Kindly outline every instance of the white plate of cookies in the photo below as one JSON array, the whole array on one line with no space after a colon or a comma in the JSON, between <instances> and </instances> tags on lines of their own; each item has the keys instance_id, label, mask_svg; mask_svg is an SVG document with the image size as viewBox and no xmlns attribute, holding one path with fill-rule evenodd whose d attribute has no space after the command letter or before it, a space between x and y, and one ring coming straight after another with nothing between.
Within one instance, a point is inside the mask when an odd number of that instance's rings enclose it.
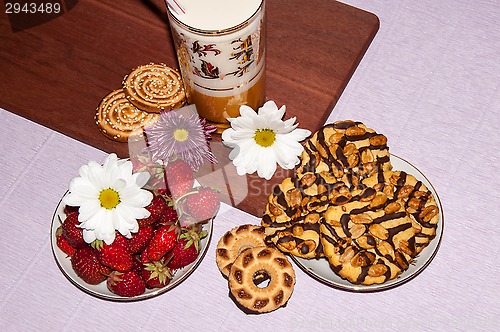
<instances>
[{"instance_id":1,"label":"white plate of cookies","mask_svg":"<svg viewBox=\"0 0 500 332\"><path fill-rule=\"evenodd\" d=\"M367 292L383 290L403 284L421 273L430 263L438 250L443 232L443 211L437 192L424 174L406 160L391 154L385 136L359 122L348 120L325 125L304 142L304 150L294 174L277 185L269 197L261 223L265 229L266 241L274 243L278 249L287 254L310 276L328 285L345 290L357 292Z\"/></svg>"},{"instance_id":2,"label":"white plate of cookies","mask_svg":"<svg viewBox=\"0 0 500 332\"><path fill-rule=\"evenodd\" d=\"M307 273L314 278L328 285L345 290L357 292L368 292L386 290L400 285L411 280L424 270L430 263L435 256L440 246L444 225L441 202L435 189L425 176L414 166L405 160L395 155L391 155L391 162L394 170L400 170L412 175L418 180L422 182L432 193L439 209L435 236L430 242L411 262L406 270L393 279L377 284L366 285L362 284L355 284L341 277L334 272L330 266L329 262L326 258L310 259L306 259L295 256L291 256L296 263L300 267Z\"/></svg>"}]
</instances>

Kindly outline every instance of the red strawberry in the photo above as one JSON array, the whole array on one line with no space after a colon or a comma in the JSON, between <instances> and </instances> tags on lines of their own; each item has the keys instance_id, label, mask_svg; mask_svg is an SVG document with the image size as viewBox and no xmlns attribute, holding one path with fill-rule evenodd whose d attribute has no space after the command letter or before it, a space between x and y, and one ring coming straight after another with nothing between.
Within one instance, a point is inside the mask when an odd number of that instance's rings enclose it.
<instances>
[{"instance_id":1,"label":"red strawberry","mask_svg":"<svg viewBox=\"0 0 500 332\"><path fill-rule=\"evenodd\" d=\"M174 223L169 225L164 225L158 228L149 243L147 250L147 254L150 260L155 261L159 260L168 252L173 248L178 236L178 228Z\"/></svg>"},{"instance_id":2,"label":"red strawberry","mask_svg":"<svg viewBox=\"0 0 500 332\"><path fill-rule=\"evenodd\" d=\"M83 238L83 230L76 226L80 224L78 220L78 212L72 212L67 214L65 219L62 225L62 233L69 243L75 248L81 248L87 246L87 245Z\"/></svg>"},{"instance_id":3,"label":"red strawberry","mask_svg":"<svg viewBox=\"0 0 500 332\"><path fill-rule=\"evenodd\" d=\"M133 255L133 267L131 271L133 271L139 274L140 276L142 273L142 271L144 267L144 265L141 260L141 257L138 255Z\"/></svg>"},{"instance_id":4,"label":"red strawberry","mask_svg":"<svg viewBox=\"0 0 500 332\"><path fill-rule=\"evenodd\" d=\"M160 261L155 261L144 265L142 272L142 277L146 284L146 288L160 288L165 286L169 283L172 278L172 273L170 269L166 265L165 259Z\"/></svg>"},{"instance_id":5,"label":"red strawberry","mask_svg":"<svg viewBox=\"0 0 500 332\"><path fill-rule=\"evenodd\" d=\"M143 265L151 262L151 261L148 256L148 248L147 248L141 253L140 258L140 260Z\"/></svg>"},{"instance_id":6,"label":"red strawberry","mask_svg":"<svg viewBox=\"0 0 500 332\"><path fill-rule=\"evenodd\" d=\"M65 204L64 211L64 212L66 215L73 212L77 212L79 211L79 207L72 206L66 205Z\"/></svg>"},{"instance_id":7,"label":"red strawberry","mask_svg":"<svg viewBox=\"0 0 500 332\"><path fill-rule=\"evenodd\" d=\"M181 268L191 263L196 260L199 252L193 244L188 245L187 240L183 239L179 239L176 243L173 249L173 257L167 265L167 266L173 270Z\"/></svg>"},{"instance_id":8,"label":"red strawberry","mask_svg":"<svg viewBox=\"0 0 500 332\"><path fill-rule=\"evenodd\" d=\"M185 199L183 205L183 210L192 217L199 221L203 221L214 217L218 210L220 206L220 200L219 193L211 188L207 187L198 187L196 193L188 195Z\"/></svg>"},{"instance_id":9,"label":"red strawberry","mask_svg":"<svg viewBox=\"0 0 500 332\"><path fill-rule=\"evenodd\" d=\"M165 169L165 176L168 187L174 199L176 199L188 192L193 186L194 182L194 175L191 167L187 164L181 159L177 159L168 163Z\"/></svg>"},{"instance_id":10,"label":"red strawberry","mask_svg":"<svg viewBox=\"0 0 500 332\"><path fill-rule=\"evenodd\" d=\"M97 254L95 250L91 247L87 246L76 251L71 258L71 264L73 269L78 276L87 283L93 285L98 284L105 280L107 276L111 273L111 269L101 264L97 258Z\"/></svg>"},{"instance_id":11,"label":"red strawberry","mask_svg":"<svg viewBox=\"0 0 500 332\"><path fill-rule=\"evenodd\" d=\"M157 190L160 195L165 196L171 196L171 194L168 188L158 188Z\"/></svg>"},{"instance_id":12,"label":"red strawberry","mask_svg":"<svg viewBox=\"0 0 500 332\"><path fill-rule=\"evenodd\" d=\"M164 214L167 208L167 204L164 198L160 195L154 195L154 196L150 204L145 208L150 212L150 216L146 218L137 220L139 227L146 227L151 225L158 221Z\"/></svg>"},{"instance_id":13,"label":"red strawberry","mask_svg":"<svg viewBox=\"0 0 500 332\"><path fill-rule=\"evenodd\" d=\"M159 223L164 224L176 222L178 218L178 215L176 209L173 205L173 202L172 205L169 205L166 210L164 214L161 218L159 222Z\"/></svg>"},{"instance_id":14,"label":"red strawberry","mask_svg":"<svg viewBox=\"0 0 500 332\"><path fill-rule=\"evenodd\" d=\"M199 249L200 239L206 236L208 234L204 231L201 231L198 229L199 225L196 225L195 227L181 234L178 240L175 244L172 250L173 257L167 264L168 267L173 270L181 268L195 261L199 254Z\"/></svg>"},{"instance_id":15,"label":"red strawberry","mask_svg":"<svg viewBox=\"0 0 500 332\"><path fill-rule=\"evenodd\" d=\"M152 226L145 227L140 227L137 233L132 233L132 238L128 240L128 244L129 248L131 254L137 254L143 251L148 246L149 242L153 236L154 230Z\"/></svg>"},{"instance_id":16,"label":"red strawberry","mask_svg":"<svg viewBox=\"0 0 500 332\"><path fill-rule=\"evenodd\" d=\"M120 296L128 297L132 297L140 295L145 292L145 283L138 273L131 271L123 273L117 271L113 271L107 281L107 286L110 291Z\"/></svg>"},{"instance_id":17,"label":"red strawberry","mask_svg":"<svg viewBox=\"0 0 500 332\"><path fill-rule=\"evenodd\" d=\"M63 235L62 232L62 226L61 226L57 228L56 233L56 243L59 248L68 256L71 257L76 251L77 250L73 247L71 245Z\"/></svg>"},{"instance_id":18,"label":"red strawberry","mask_svg":"<svg viewBox=\"0 0 500 332\"><path fill-rule=\"evenodd\" d=\"M115 270L122 272L130 271L133 267L133 258L128 246L128 242L126 238L121 235L122 234L117 233L113 242L109 245L100 240L95 240L92 244L97 250L97 256L99 260L102 264L107 266Z\"/></svg>"}]
</instances>

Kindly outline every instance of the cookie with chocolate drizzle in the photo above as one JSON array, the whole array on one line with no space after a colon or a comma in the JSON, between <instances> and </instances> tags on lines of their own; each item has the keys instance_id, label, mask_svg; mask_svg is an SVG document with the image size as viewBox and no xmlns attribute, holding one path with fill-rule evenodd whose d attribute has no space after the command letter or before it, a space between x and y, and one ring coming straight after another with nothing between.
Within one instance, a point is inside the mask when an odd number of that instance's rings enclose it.
<instances>
[{"instance_id":1,"label":"cookie with chocolate drizzle","mask_svg":"<svg viewBox=\"0 0 500 332\"><path fill-rule=\"evenodd\" d=\"M349 120L333 122L324 126L305 141L300 164L296 170L296 175L302 182L304 177L315 177L314 182L308 180L310 189L306 191L312 195L319 194L323 189L324 183L331 184L340 181L351 187L357 186L361 180L376 173L378 169L391 170L390 156L386 136L379 134L362 123Z\"/></svg>"},{"instance_id":2,"label":"cookie with chocolate drizzle","mask_svg":"<svg viewBox=\"0 0 500 332\"><path fill-rule=\"evenodd\" d=\"M275 186L273 194L269 196L264 215L260 224L265 227L266 243L272 243L283 252L305 258L313 258L322 256L321 242L319 238L320 234L319 229L321 214L313 209L321 210L319 206L327 206L324 204L319 204L313 208L309 205L310 198L302 192L296 183L292 182L292 178L286 178L279 185Z\"/></svg>"},{"instance_id":3,"label":"cookie with chocolate drizzle","mask_svg":"<svg viewBox=\"0 0 500 332\"><path fill-rule=\"evenodd\" d=\"M329 206L324 213L324 221L320 227L323 249L333 271L340 276L355 284L369 285L382 283L396 277L408 267L416 256L422 251L435 236L439 215L437 204L430 190L413 176L402 171L381 171L363 180L361 187L353 190L351 199L343 205Z\"/></svg>"},{"instance_id":4,"label":"cookie with chocolate drizzle","mask_svg":"<svg viewBox=\"0 0 500 332\"><path fill-rule=\"evenodd\" d=\"M276 186L273 193L269 197L261 223L266 229L266 240L273 243L282 251L303 258L315 258L323 256L319 228L323 213L329 206L343 204L351 198L351 189L359 186L362 179L371 175L378 169L387 170L391 169L386 136L377 133L360 122L347 120L333 123L325 126L315 133L305 142L300 164L294 173L292 177L284 179L282 183Z\"/></svg>"}]
</instances>

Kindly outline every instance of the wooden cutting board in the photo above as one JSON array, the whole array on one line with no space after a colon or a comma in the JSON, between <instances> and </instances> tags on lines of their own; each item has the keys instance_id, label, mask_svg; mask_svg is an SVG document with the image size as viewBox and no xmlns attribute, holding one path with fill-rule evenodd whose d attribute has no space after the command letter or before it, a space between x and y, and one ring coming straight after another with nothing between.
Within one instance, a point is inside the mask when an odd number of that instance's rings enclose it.
<instances>
[{"instance_id":1,"label":"wooden cutting board","mask_svg":"<svg viewBox=\"0 0 500 332\"><path fill-rule=\"evenodd\" d=\"M60 15L44 16L20 16L0 14L0 107L108 152L115 152L122 157L129 157L128 144L114 142L101 135L94 122L95 110L101 99L112 90L120 88L123 77L139 65L151 62L161 62L173 67L178 67L171 39L163 0L153 0L119 2L111 0L65 0ZM378 30L379 21L376 15L333 0L267 0L267 99L287 107L286 118L296 116L301 127L314 131L323 125ZM279 169L272 181L265 181L254 175L243 177L237 175L234 167L227 158L229 151L216 138L211 146L220 162L215 165L206 165L198 174L201 183L218 187L224 195L223 201L259 217L274 186L290 173Z\"/></svg>"}]
</instances>

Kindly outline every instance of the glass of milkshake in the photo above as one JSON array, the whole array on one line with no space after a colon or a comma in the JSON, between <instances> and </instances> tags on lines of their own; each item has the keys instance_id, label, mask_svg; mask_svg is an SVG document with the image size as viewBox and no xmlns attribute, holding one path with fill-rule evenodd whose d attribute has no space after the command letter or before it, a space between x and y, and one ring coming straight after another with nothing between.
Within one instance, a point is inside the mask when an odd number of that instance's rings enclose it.
<instances>
[{"instance_id":1,"label":"glass of milkshake","mask_svg":"<svg viewBox=\"0 0 500 332\"><path fill-rule=\"evenodd\" d=\"M265 101L265 55L266 51L265 16L265 0L177 0L183 10L174 10L167 5L168 16L188 103L195 104L199 114L217 126L219 133L229 126L227 117L238 117L240 105L247 105L257 110Z\"/></svg>"}]
</instances>

